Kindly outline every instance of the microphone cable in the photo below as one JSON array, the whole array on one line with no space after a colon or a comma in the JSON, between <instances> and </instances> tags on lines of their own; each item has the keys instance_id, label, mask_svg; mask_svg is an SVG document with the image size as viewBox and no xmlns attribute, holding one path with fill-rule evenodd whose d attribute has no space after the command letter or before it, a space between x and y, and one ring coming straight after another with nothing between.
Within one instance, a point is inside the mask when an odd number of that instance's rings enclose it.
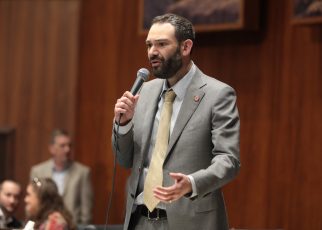
<instances>
[{"instance_id":1,"label":"microphone cable","mask_svg":"<svg viewBox=\"0 0 322 230\"><path fill-rule=\"evenodd\" d=\"M118 143L119 133L119 128L122 115L121 113L117 122L116 133L114 133L115 154L114 159L113 168L112 183L112 187L111 194L108 201L108 205L106 213L105 226L104 230L107 230L107 226L108 222L109 214L112 202L112 198L114 193L115 187L116 165L116 160L119 153L120 152ZM150 74L148 70L144 68L141 68L137 73L137 78L132 87L131 92L134 95L136 95L142 86L143 83L148 79L149 75ZM113 128L113 133L114 131L114 126Z\"/></svg>"},{"instance_id":2,"label":"microphone cable","mask_svg":"<svg viewBox=\"0 0 322 230\"><path fill-rule=\"evenodd\" d=\"M112 187L110 195L108 202L108 204L106 214L105 225L104 230L109 230L107 229L109 214L112 202L112 200L115 188L115 184L116 168L116 160L119 152L120 152L118 143L119 131L120 122L122 115L123 114L121 114L118 120L118 122L116 122L117 125L116 129L116 133L114 135L115 150L116 150L113 162L113 166L112 183ZM114 126L114 124L112 125ZM113 128L114 131L114 127Z\"/></svg>"}]
</instances>

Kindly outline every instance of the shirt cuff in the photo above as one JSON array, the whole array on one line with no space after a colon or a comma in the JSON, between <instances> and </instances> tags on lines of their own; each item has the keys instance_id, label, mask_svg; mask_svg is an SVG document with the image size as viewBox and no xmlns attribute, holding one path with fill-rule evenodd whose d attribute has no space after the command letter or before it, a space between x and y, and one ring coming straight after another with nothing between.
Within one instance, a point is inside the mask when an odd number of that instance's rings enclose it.
<instances>
[{"instance_id":1,"label":"shirt cuff","mask_svg":"<svg viewBox=\"0 0 322 230\"><path fill-rule=\"evenodd\" d=\"M124 135L129 132L133 125L132 121L128 122L126 125L122 126L120 124L119 129L118 131L119 135ZM114 130L116 131L118 126L115 121L114 123Z\"/></svg>"},{"instance_id":2,"label":"shirt cuff","mask_svg":"<svg viewBox=\"0 0 322 230\"><path fill-rule=\"evenodd\" d=\"M196 184L194 179L191 175L187 175L191 183L192 187L192 193L190 197L188 198L192 198L198 195L197 193Z\"/></svg>"}]
</instances>

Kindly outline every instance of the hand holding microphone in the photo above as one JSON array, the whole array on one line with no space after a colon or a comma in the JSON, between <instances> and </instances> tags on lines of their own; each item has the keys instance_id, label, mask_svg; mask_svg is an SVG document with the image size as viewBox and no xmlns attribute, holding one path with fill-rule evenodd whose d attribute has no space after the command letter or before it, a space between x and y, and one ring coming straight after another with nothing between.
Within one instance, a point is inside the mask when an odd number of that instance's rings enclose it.
<instances>
[{"instance_id":1,"label":"hand holding microphone","mask_svg":"<svg viewBox=\"0 0 322 230\"><path fill-rule=\"evenodd\" d=\"M125 92L122 97L118 99L114 109L115 119L116 122L120 122L120 125L124 125L126 124L133 118L134 112L135 107L139 96L137 94L141 88L143 83L148 79L149 75L150 74L148 70L144 68L141 68L137 73L137 77L134 83L130 92L128 91Z\"/></svg>"}]
</instances>

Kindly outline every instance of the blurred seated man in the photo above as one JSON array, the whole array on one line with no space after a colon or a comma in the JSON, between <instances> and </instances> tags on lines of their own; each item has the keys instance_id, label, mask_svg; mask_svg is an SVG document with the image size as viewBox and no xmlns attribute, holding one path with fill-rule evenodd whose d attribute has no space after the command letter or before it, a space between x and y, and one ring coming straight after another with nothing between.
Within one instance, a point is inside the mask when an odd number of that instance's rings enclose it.
<instances>
[{"instance_id":1,"label":"blurred seated man","mask_svg":"<svg viewBox=\"0 0 322 230\"><path fill-rule=\"evenodd\" d=\"M60 230L67 229L72 230L76 229L76 227L72 220L72 215L66 208L63 201L61 196L59 195L57 186L53 180L49 178L34 178L28 185L26 191L25 201L26 205L25 208L27 219L35 222L34 229L45 230Z\"/></svg>"},{"instance_id":2,"label":"blurred seated man","mask_svg":"<svg viewBox=\"0 0 322 230\"><path fill-rule=\"evenodd\" d=\"M13 216L19 204L19 201L21 193L21 189L20 185L16 182L11 180L4 180L0 185L0 228L18 228L22 227L22 225L20 221L19 221Z\"/></svg>"},{"instance_id":3,"label":"blurred seated man","mask_svg":"<svg viewBox=\"0 0 322 230\"><path fill-rule=\"evenodd\" d=\"M39 178L44 177L52 178L56 183L58 188L59 194L62 195L64 202L68 210L72 213L74 222L77 224L87 224L91 223L92 217L92 210L93 198L90 174L90 169L86 166L71 159L71 139L69 135L65 130L57 129L52 132L49 148L52 158L35 166L32 167L30 174L30 179L37 177Z\"/></svg>"}]
</instances>

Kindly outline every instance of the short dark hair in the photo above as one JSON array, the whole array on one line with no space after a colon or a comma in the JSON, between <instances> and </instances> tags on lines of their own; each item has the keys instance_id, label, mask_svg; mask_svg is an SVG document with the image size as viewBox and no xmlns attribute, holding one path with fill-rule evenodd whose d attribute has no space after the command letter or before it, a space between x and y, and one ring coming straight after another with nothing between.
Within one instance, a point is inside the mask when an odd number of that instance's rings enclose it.
<instances>
[{"instance_id":1,"label":"short dark hair","mask_svg":"<svg viewBox=\"0 0 322 230\"><path fill-rule=\"evenodd\" d=\"M179 16L175 14L168 13L163 15L157 16L152 20L152 25L155 24L159 23L163 24L164 23L168 23L175 27L175 34L176 38L179 43L188 39L192 40L194 43L195 37L195 31L193 26L191 22L187 19L183 17Z\"/></svg>"},{"instance_id":2,"label":"short dark hair","mask_svg":"<svg viewBox=\"0 0 322 230\"><path fill-rule=\"evenodd\" d=\"M6 179L2 181L1 180L0 187L0 192L2 189L4 184L10 182L8 183L12 183L20 187L22 186L15 180L11 179Z\"/></svg>"},{"instance_id":3,"label":"short dark hair","mask_svg":"<svg viewBox=\"0 0 322 230\"><path fill-rule=\"evenodd\" d=\"M69 137L69 133L66 130L62 129L54 129L51 134L49 143L52 144L56 143L55 142L55 138L58 136L65 136Z\"/></svg>"}]
</instances>

